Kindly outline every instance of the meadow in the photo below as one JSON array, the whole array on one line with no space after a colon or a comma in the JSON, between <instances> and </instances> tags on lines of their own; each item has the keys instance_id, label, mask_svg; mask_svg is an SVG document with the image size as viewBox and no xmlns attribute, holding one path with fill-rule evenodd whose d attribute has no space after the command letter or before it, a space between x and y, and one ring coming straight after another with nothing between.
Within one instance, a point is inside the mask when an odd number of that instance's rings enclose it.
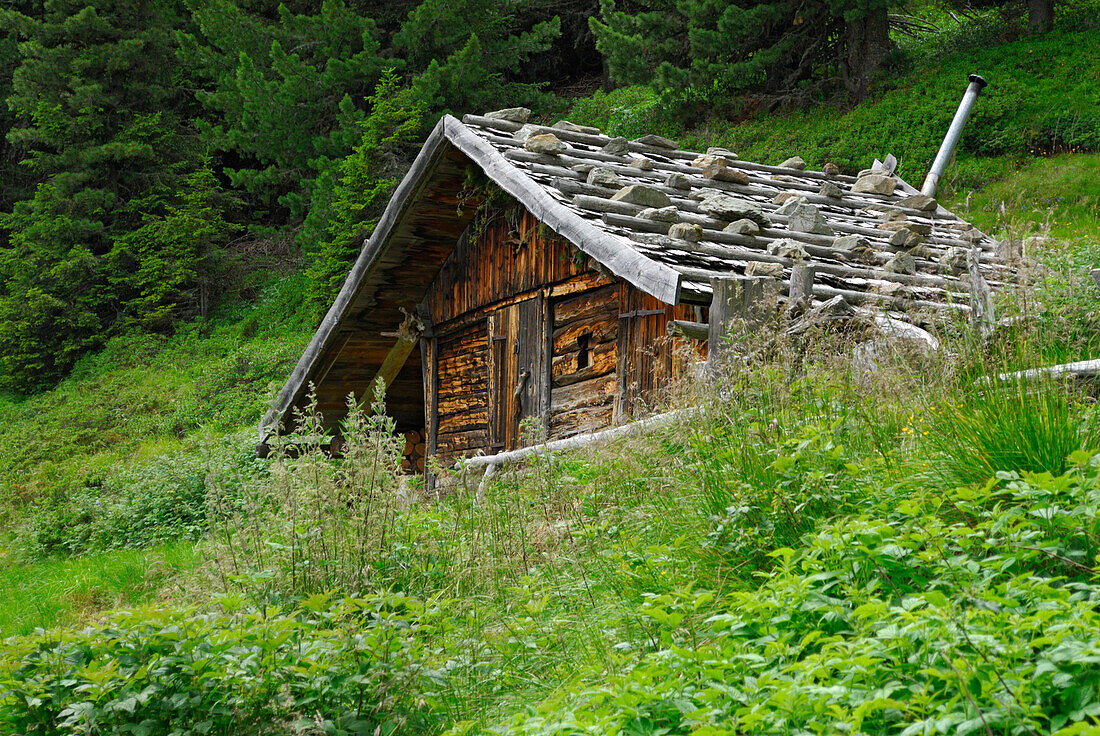
<instances>
[{"instance_id":1,"label":"meadow","mask_svg":"<svg viewBox=\"0 0 1100 736\"><path fill-rule=\"evenodd\" d=\"M1100 585L1100 425L1092 383L1068 381L984 382L1000 372L1098 356L1100 290L1087 271L1100 265L1100 164L1093 31L1069 5L1052 35L1004 41L992 16L943 21L938 35L901 42L884 85L866 102L842 110L825 106L701 124L672 118L648 89L628 88L574 100L568 118L630 136L657 130L692 146L731 145L745 158L775 163L797 152L814 166L831 160L856 170L889 151L900 157L903 176L918 184L970 71L982 71L991 83L946 180L940 201L996 237L1026 240L1030 263L995 302L1002 325L984 340L963 320L933 326L943 348L931 356L893 355L870 379L851 368L850 352L867 334L822 326L788 337L781 322L743 349L743 359L702 382L674 386L658 411L691 405L700 409L660 431L504 469L481 495L478 476L440 467L437 493L399 477L400 443L377 395L373 412L351 412L345 458L335 461L309 442L309 426L265 461L254 457L255 423L313 332L307 277L289 267L258 275L252 293L166 335L124 335L81 361L61 385L33 396L0 395L0 586L0 731L24 734L594 734L1059 734L1100 733ZM1036 67L1036 54L1060 63Z\"/></svg>"}]
</instances>

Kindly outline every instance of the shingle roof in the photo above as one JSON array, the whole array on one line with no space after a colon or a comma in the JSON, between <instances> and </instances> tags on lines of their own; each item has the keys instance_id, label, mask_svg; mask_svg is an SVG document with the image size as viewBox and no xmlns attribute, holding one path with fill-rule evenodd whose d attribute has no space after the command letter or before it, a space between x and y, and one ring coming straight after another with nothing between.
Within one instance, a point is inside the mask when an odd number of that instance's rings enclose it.
<instances>
[{"instance_id":1,"label":"shingle roof","mask_svg":"<svg viewBox=\"0 0 1100 736\"><path fill-rule=\"evenodd\" d=\"M816 266L814 297L824 300L840 295L852 303L869 302L883 307L968 309L966 254L975 244L980 249L982 274L994 286L1010 277L1010 268L997 260L997 243L933 202L906 200L918 192L901 180L885 182L897 187L890 195L859 192L858 178L740 161L724 150L701 154L680 150L674 142L654 135L630 141L564 122L547 127L482 116L467 115L462 122L448 115L439 121L395 192L316 333L260 425L261 443L278 423L286 423L312 382L322 383L335 365L368 389L378 365L338 363L345 345L355 342L355 355L384 355L393 343L392 330L419 304L473 213L454 206L462 201L463 169L472 163L535 216L609 272L666 303L710 303L710 278L771 269L778 278L789 279L794 259L804 259ZM734 233L726 229L736 211L764 224L757 234ZM882 226L927 232L922 243L907 248L889 242L900 235ZM780 205L776 195L804 197Z\"/></svg>"},{"instance_id":2,"label":"shingle roof","mask_svg":"<svg viewBox=\"0 0 1100 736\"><path fill-rule=\"evenodd\" d=\"M854 191L858 177L741 161L730 152L712 149L705 153L680 150L673 141L650 135L630 142L565 122L544 126L469 114L463 118L465 128L483 140L558 203L654 263L667 266L682 276L680 300L708 303L711 277L768 269L749 264L781 264L783 279L789 278L794 258L805 258L816 266L815 296L821 299L843 294L848 301L877 303L889 307L964 307L969 299L964 255L975 245L980 249L983 275L994 286L1008 278L1008 268L999 260L996 242L941 206L918 199L919 192L897 177L893 194ZM766 225L755 235L725 231L731 215L718 193L752 205L763 214ZM905 239L895 233L902 228L926 233L915 248L892 244ZM804 207L796 214L776 202L777 195L804 197ZM532 146L526 141L548 133L560 140L559 153L541 153L549 139L538 138ZM634 184L646 189L639 198L619 193ZM645 205L666 203L676 209L657 212ZM845 235L863 239L852 252L852 237L838 243ZM700 227L673 229L676 222ZM689 239L669 237L670 232L688 235Z\"/></svg>"}]
</instances>

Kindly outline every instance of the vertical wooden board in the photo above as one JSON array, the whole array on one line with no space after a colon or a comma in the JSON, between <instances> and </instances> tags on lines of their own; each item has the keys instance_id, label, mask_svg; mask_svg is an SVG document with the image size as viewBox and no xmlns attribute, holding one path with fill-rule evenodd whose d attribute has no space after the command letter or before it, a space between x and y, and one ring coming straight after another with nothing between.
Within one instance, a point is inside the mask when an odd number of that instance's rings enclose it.
<instances>
[{"instance_id":1,"label":"vertical wooden board","mask_svg":"<svg viewBox=\"0 0 1100 736\"><path fill-rule=\"evenodd\" d=\"M562 281L587 272L587 268L572 260L572 247L562 240L542 233L537 219L524 209L518 217L503 210L476 219L459 238L454 248L441 267L429 290L428 301L435 324L446 323L463 314L538 288L552 281ZM511 221L518 221L514 230Z\"/></svg>"},{"instance_id":2,"label":"vertical wooden board","mask_svg":"<svg viewBox=\"0 0 1100 736\"><path fill-rule=\"evenodd\" d=\"M509 348L509 339L508 322L510 307L506 307L493 313L489 319L489 357L488 388L490 453L494 454L507 449L509 403L507 399L509 392L508 380Z\"/></svg>"},{"instance_id":3,"label":"vertical wooden board","mask_svg":"<svg viewBox=\"0 0 1100 736\"><path fill-rule=\"evenodd\" d=\"M652 406L662 390L667 387L675 372L674 340L667 336L667 321L679 314L690 314L689 309L668 305L623 283L619 327L620 373L620 396L617 404L616 421L632 415L639 406Z\"/></svg>"},{"instance_id":4,"label":"vertical wooden board","mask_svg":"<svg viewBox=\"0 0 1100 736\"><path fill-rule=\"evenodd\" d=\"M543 365L539 377L540 413L542 420L541 427L548 439L550 435L550 423L552 396L553 344L553 327L552 308L544 290L540 295L542 312L542 347Z\"/></svg>"},{"instance_id":5,"label":"vertical wooden board","mask_svg":"<svg viewBox=\"0 0 1100 736\"><path fill-rule=\"evenodd\" d=\"M522 393L523 404L517 418L517 445L528 444L529 438L523 437L519 424L528 417L545 417L545 409L543 402L542 378L548 361L545 343L545 312L544 299L540 296L520 302L518 312L520 343L520 348L518 357L519 371L527 376Z\"/></svg>"},{"instance_id":6,"label":"vertical wooden board","mask_svg":"<svg viewBox=\"0 0 1100 736\"><path fill-rule=\"evenodd\" d=\"M438 407L437 403L438 389L438 339L433 337L427 342L429 358L425 361L429 367L427 380L429 396L425 396L429 414L427 421L429 453L434 455L437 449L438 429Z\"/></svg>"},{"instance_id":7,"label":"vertical wooden board","mask_svg":"<svg viewBox=\"0 0 1100 736\"><path fill-rule=\"evenodd\" d=\"M489 414L490 418L490 452L515 449L524 443L520 426L526 416L545 416L543 375L547 369L545 325L543 299L537 297L500 308L493 313L490 320L491 330Z\"/></svg>"},{"instance_id":8,"label":"vertical wooden board","mask_svg":"<svg viewBox=\"0 0 1100 736\"><path fill-rule=\"evenodd\" d=\"M516 447L518 416L522 409L522 397L517 394L520 367L519 360L520 345L522 337L519 333L520 306L516 304L511 306L506 310L507 318L507 342L505 343L506 367L504 390L500 398L502 405L506 406L504 419L506 448L510 450Z\"/></svg>"}]
</instances>

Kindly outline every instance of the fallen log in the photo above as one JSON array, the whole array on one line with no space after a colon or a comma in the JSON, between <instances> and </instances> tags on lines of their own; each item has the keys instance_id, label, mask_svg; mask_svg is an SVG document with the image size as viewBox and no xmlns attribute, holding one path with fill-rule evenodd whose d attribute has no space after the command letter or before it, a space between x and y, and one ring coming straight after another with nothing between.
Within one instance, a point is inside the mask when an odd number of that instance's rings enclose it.
<instances>
[{"instance_id":1,"label":"fallen log","mask_svg":"<svg viewBox=\"0 0 1100 736\"><path fill-rule=\"evenodd\" d=\"M699 411L699 407L687 407L615 427L594 432L551 441L511 451L498 453L494 455L476 456L457 461L454 467L461 472L479 468L486 469L478 486L477 499L483 499L490 480L497 472L500 466L518 463L537 455L572 450L630 435L663 427L681 418L689 416Z\"/></svg>"}]
</instances>

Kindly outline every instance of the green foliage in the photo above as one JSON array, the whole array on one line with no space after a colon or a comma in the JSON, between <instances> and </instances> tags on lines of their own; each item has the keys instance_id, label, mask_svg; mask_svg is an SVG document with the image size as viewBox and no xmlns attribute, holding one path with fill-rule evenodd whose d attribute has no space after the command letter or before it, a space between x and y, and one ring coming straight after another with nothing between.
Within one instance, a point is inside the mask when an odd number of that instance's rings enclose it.
<instances>
[{"instance_id":1,"label":"green foliage","mask_svg":"<svg viewBox=\"0 0 1100 736\"><path fill-rule=\"evenodd\" d=\"M216 486L222 494L240 493L242 488L264 474L265 469L254 456L254 436L249 431L200 448L186 448L159 453L149 462L125 467L101 479L88 478L85 485L51 498L40 499L23 514L23 520L16 530L16 543L24 555L33 558L55 555L76 555L113 549L150 547L177 540L198 540L207 533L208 496Z\"/></svg>"},{"instance_id":2,"label":"green foliage","mask_svg":"<svg viewBox=\"0 0 1100 736\"><path fill-rule=\"evenodd\" d=\"M78 361L71 376L52 390L26 399L0 394L0 491L4 501L0 514L17 513L19 507L46 499L63 500L71 494L97 487L132 468L156 463L156 455L182 452L199 459L207 435L217 436L257 422L268 404L268 396L284 379L314 330L303 318L302 297L308 286L303 275L289 277L270 277L256 304L223 305L208 318L180 325L172 336L142 334L114 337L103 350ZM128 483L120 478L108 484L124 496L140 490L124 490Z\"/></svg>"},{"instance_id":3,"label":"green foliage","mask_svg":"<svg viewBox=\"0 0 1100 736\"><path fill-rule=\"evenodd\" d=\"M961 96L967 73L982 73L989 80L964 133L955 164L949 168L944 184L946 193L983 187L992 178L1006 175L1005 162L989 157L1006 156L1018 160L1053 151L1091 151L1100 146L1095 68L1089 52L1092 33L1053 32L1041 38L999 44L971 45L954 55L923 59L907 72L873 87L874 97L854 106L823 104L805 110L753 117L736 125L712 118L693 131L678 136L682 146L701 148L711 145L727 146L747 160L776 164L797 153L815 168L832 161L850 174L866 167L873 157L893 153L899 160L899 174L917 184L927 172ZM1039 58L1052 60L1048 65L1033 63ZM589 109L587 101L579 109Z\"/></svg>"},{"instance_id":4,"label":"green foliage","mask_svg":"<svg viewBox=\"0 0 1100 736\"><path fill-rule=\"evenodd\" d=\"M540 92L542 82L520 82L523 67L533 58L548 51L562 30L558 16L524 27L515 14L530 4L519 0L492 2L485 0L424 0L412 11L393 40L395 49L404 54L410 68L417 76L412 84L417 98L427 104L432 111L483 111L500 107L506 100L509 105L523 104L535 107L548 102L548 96Z\"/></svg>"},{"instance_id":5,"label":"green foliage","mask_svg":"<svg viewBox=\"0 0 1100 736\"><path fill-rule=\"evenodd\" d=\"M602 0L600 18L589 21L613 78L622 83L650 85L660 96L662 105L672 112L694 114L706 109L708 114L737 114L742 103L735 98L744 93L788 93L800 86L808 88L837 77L837 70L852 57L845 34L846 22L857 21L875 13L884 14L889 4L877 0L843 1L811 4L781 1L737 3L720 0L658 0L625 4L628 10L617 10L613 0Z\"/></svg>"},{"instance_id":6,"label":"green foliage","mask_svg":"<svg viewBox=\"0 0 1100 736\"><path fill-rule=\"evenodd\" d=\"M494 733L537 734L562 731L606 733L701 730L707 733L966 733L990 728L1002 733L1052 733L1070 725L1087 726L1099 715L1096 594L1091 572L1097 541L1097 471L1090 467L1060 477L1003 475L1003 481L879 507L865 515L829 524L798 547L773 550L778 565L756 589L720 597L701 626L669 606L675 599L659 599L639 609L659 626L661 645L597 686L578 684L490 730Z\"/></svg>"},{"instance_id":7,"label":"green foliage","mask_svg":"<svg viewBox=\"0 0 1100 736\"><path fill-rule=\"evenodd\" d=\"M39 179L32 196L15 203L11 213L0 213L0 227L8 231L9 246L0 253L0 339L5 345L3 367L11 384L22 390L39 389L59 379L86 350L99 346L119 327L121 306L131 295L119 292L119 284L133 279L140 266L119 247L119 237L139 227L143 217L162 213L195 156L172 77L171 29L178 20L171 3L117 4L108 0L95 4L60 2L49 4L40 17L33 19L8 12L3 17L24 38L8 104L18 120L7 134L10 143L25 154L23 165ZM159 243L148 243L146 253L159 253ZM184 273L197 267L195 263L180 263Z\"/></svg>"},{"instance_id":8,"label":"green foliage","mask_svg":"<svg viewBox=\"0 0 1100 736\"><path fill-rule=\"evenodd\" d=\"M317 305L327 307L361 248L363 239L373 228L376 218L398 180L406 159L405 150L412 146L420 132L426 113L426 102L416 100L412 89L399 89L397 75L390 69L383 76L374 93L368 100L372 112L361 124L362 138L351 154L343 160L334 172L325 172L319 181L318 190L298 237L299 244L314 256L308 272L313 287L310 296Z\"/></svg>"},{"instance_id":9,"label":"green foliage","mask_svg":"<svg viewBox=\"0 0 1100 736\"><path fill-rule=\"evenodd\" d=\"M143 226L121 236L112 251L113 273L121 274L111 279L120 296L122 311L130 321L142 327L168 327L172 318L195 315L205 317L213 300L214 275L227 270L215 262L224 257L223 246L235 228L224 220L219 200L220 189L207 162L184 180L173 204L169 204L162 215L146 216Z\"/></svg>"},{"instance_id":10,"label":"green foliage","mask_svg":"<svg viewBox=\"0 0 1100 736\"><path fill-rule=\"evenodd\" d=\"M384 67L401 63L397 60L382 60L375 21L354 12L341 0L326 0L314 14L297 14L282 5L273 21L228 0L193 3L191 10L196 32L180 34L180 59L206 83L197 96L213 116L200 127L204 138L213 149L234 156L238 162L225 169L234 185L248 192L267 217L252 217L267 226L300 218L308 208L317 175L333 167L359 139L358 127L367 115L361 102L379 79Z\"/></svg>"},{"instance_id":11,"label":"green foliage","mask_svg":"<svg viewBox=\"0 0 1100 736\"><path fill-rule=\"evenodd\" d=\"M396 434L394 421L385 415L384 390L379 383L369 409L364 409L349 394L347 417L342 426L342 462L333 463L321 444L326 435L314 402L296 417L296 431L276 439L270 471L249 481L226 484L214 478L209 493L212 516L211 532L221 577L230 590L256 596L261 604L270 600L295 599L332 589L354 594L394 584L376 573L386 569L389 553L399 554L394 545L406 542L396 513L402 491L398 488L404 438Z\"/></svg>"},{"instance_id":12,"label":"green foliage","mask_svg":"<svg viewBox=\"0 0 1100 736\"><path fill-rule=\"evenodd\" d=\"M0 103L0 177L6 184L0 188L0 213L9 213L15 202L25 199L30 193L29 188L33 183L24 167L17 164L23 158L22 153L7 140L7 136L17 120L8 105ZM19 66L18 33L19 20L13 11L24 13L32 10L32 2L7 2L0 10L0 101L6 101L13 91L13 72ZM7 243L7 233L0 227L0 247Z\"/></svg>"},{"instance_id":13,"label":"green foliage","mask_svg":"<svg viewBox=\"0 0 1100 736\"><path fill-rule=\"evenodd\" d=\"M104 624L78 632L40 633L7 642L0 658L0 722L8 732L41 734L94 733L105 734L190 735L318 732L343 735L419 731L432 724L431 714L419 707L418 692L434 673L421 671L424 642L443 625L440 608L397 594L378 594L356 599L317 595L303 601L296 609L247 610L231 600L222 600L222 612L141 609L116 614Z\"/></svg>"},{"instance_id":14,"label":"green foliage","mask_svg":"<svg viewBox=\"0 0 1100 736\"><path fill-rule=\"evenodd\" d=\"M600 128L608 135L636 138L652 133L656 133L668 136L678 135L683 132L681 126L677 125L665 115L656 93L647 86L629 86L616 89L608 93L597 91L592 96L575 101L567 116L571 121Z\"/></svg>"},{"instance_id":15,"label":"green foliage","mask_svg":"<svg viewBox=\"0 0 1100 736\"><path fill-rule=\"evenodd\" d=\"M1031 234L1047 235L1070 244L1070 250L1044 251L1028 253L1046 262L1067 256L1074 267L1082 267L1100 263L1092 244L1100 241L1100 154L1062 153L1008 161L1007 171L975 188L959 190L949 207L987 232L1020 239Z\"/></svg>"},{"instance_id":16,"label":"green foliage","mask_svg":"<svg viewBox=\"0 0 1100 736\"><path fill-rule=\"evenodd\" d=\"M1064 474L1069 466L1069 457L1075 452L1100 446L1094 420L1083 414L1069 387L1055 381L1025 381L1020 380L985 384L957 394L941 406L933 405L927 422L914 422L927 436L927 444L935 456L934 471L945 484L970 484L983 482L999 471Z\"/></svg>"}]
</instances>

